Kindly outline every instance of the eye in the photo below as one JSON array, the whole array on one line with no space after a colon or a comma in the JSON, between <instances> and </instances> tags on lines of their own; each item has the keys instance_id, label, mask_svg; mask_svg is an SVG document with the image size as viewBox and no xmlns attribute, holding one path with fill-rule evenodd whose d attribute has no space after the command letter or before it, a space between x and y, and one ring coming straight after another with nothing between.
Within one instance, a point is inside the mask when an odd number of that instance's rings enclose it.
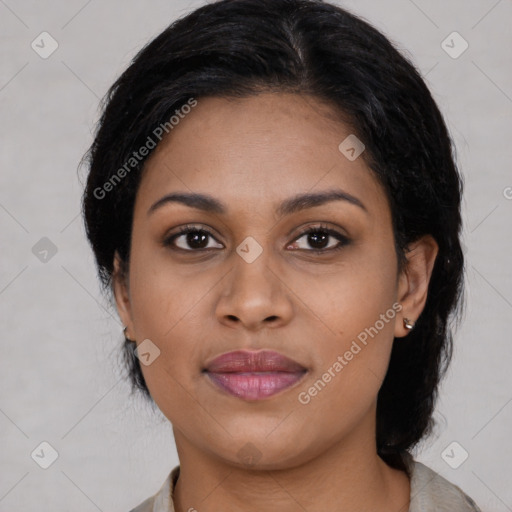
<instances>
[{"instance_id":1,"label":"eye","mask_svg":"<svg viewBox=\"0 0 512 512\"><path fill-rule=\"evenodd\" d=\"M339 232L326 226L315 226L304 229L298 238L286 248L303 250L320 254L338 250L350 243L350 241L346 236ZM223 244L218 243L211 232L203 228L188 225L179 228L177 232L165 238L163 245L176 249L189 252L197 252L219 248L223 248ZM299 241L304 238L305 244ZM307 247L308 243L311 248Z\"/></svg>"},{"instance_id":2,"label":"eye","mask_svg":"<svg viewBox=\"0 0 512 512\"><path fill-rule=\"evenodd\" d=\"M315 226L304 229L301 234L288 248L303 250L316 253L324 253L341 249L343 247L349 244L350 240L343 234L335 230L325 226ZM305 239L305 243L299 243L300 239ZM307 244L312 248L308 249Z\"/></svg>"},{"instance_id":3,"label":"eye","mask_svg":"<svg viewBox=\"0 0 512 512\"><path fill-rule=\"evenodd\" d=\"M185 251L194 252L216 248L220 248L224 247L220 244L216 246L212 246L208 243L215 240L215 239L209 231L202 228L191 226L184 226L179 228L178 232L166 238L163 242L164 246L170 246L173 248L177 248Z\"/></svg>"}]
</instances>

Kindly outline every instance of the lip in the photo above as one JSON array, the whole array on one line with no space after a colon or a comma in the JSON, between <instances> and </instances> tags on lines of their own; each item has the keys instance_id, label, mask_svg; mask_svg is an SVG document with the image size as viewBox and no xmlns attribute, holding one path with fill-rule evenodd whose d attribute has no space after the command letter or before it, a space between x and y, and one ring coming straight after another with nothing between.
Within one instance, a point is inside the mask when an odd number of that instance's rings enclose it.
<instances>
[{"instance_id":1,"label":"lip","mask_svg":"<svg viewBox=\"0 0 512 512\"><path fill-rule=\"evenodd\" d=\"M207 364L203 371L218 388L234 396L247 400L263 400L293 386L302 379L307 370L297 362L277 352L269 350L250 351L246 350L238 350L220 355Z\"/></svg>"}]
</instances>

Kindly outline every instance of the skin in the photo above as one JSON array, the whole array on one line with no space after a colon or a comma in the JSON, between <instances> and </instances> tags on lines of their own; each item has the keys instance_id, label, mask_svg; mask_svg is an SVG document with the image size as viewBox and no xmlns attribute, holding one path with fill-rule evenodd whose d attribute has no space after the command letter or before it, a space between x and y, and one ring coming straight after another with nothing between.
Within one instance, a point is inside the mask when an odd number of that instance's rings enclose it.
<instances>
[{"instance_id":1,"label":"skin","mask_svg":"<svg viewBox=\"0 0 512 512\"><path fill-rule=\"evenodd\" d=\"M129 275L122 275L117 254L115 261L114 290L120 317L137 344L148 338L160 349L160 356L142 370L152 397L173 426L181 470L174 494L175 511L262 510L298 511L351 510L408 511L410 487L406 474L388 466L377 454L375 442L376 398L386 372L394 337L407 336L402 318L417 319L423 308L438 247L429 235L410 246L405 268L399 273L389 205L384 190L361 157L349 162L337 147L352 131L334 116L334 111L314 98L284 93L263 93L242 99L204 98L158 146L147 162L135 202ZM200 370L216 356L237 349L275 349L308 369L301 382L263 401L248 401L220 392ZM300 404L298 394L309 389L350 347L357 335L398 302L402 308L307 405ZM275 212L278 205L292 195L340 189L359 199L364 208L341 199L280 216ZM171 192L208 194L225 204L226 213L212 213L171 201L148 213L154 203ZM210 252L188 243L185 235L166 246L162 242L184 224L208 230L213 235L204 242ZM340 243L333 235L321 246L299 230L323 224L351 240L337 251L328 250ZM263 252L250 264L235 251L246 237L254 237ZM248 451L256 455L250 465L240 455ZM311 252L323 247L323 255Z\"/></svg>"}]
</instances>

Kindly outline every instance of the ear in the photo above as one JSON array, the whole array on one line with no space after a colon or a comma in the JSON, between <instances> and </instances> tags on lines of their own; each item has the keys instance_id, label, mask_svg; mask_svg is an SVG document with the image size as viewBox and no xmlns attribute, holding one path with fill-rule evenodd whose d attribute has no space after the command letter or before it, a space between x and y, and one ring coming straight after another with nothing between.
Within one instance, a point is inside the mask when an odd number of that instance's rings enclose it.
<instances>
[{"instance_id":1,"label":"ear","mask_svg":"<svg viewBox=\"0 0 512 512\"><path fill-rule=\"evenodd\" d=\"M403 320L406 318L410 321L415 322L423 310L427 299L428 292L428 288L430 280L439 248L437 243L431 235L425 235L408 246L406 253L406 262L402 271L399 276L398 289L398 301L402 306L401 317L395 326L395 337L405 337L410 331L405 328Z\"/></svg>"},{"instance_id":2,"label":"ear","mask_svg":"<svg viewBox=\"0 0 512 512\"><path fill-rule=\"evenodd\" d=\"M112 277L113 289L118 312L119 315L123 324L127 327L126 332L127 337L134 340L134 329L132 317L128 278L128 275L123 270L121 258L116 250L114 257L114 268Z\"/></svg>"}]
</instances>

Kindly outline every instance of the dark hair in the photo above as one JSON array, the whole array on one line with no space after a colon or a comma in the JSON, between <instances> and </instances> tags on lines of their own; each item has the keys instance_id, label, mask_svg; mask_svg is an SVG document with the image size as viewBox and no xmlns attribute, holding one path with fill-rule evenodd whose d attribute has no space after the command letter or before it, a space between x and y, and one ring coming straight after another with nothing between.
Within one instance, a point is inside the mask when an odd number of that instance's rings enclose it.
<instances>
[{"instance_id":1,"label":"dark hair","mask_svg":"<svg viewBox=\"0 0 512 512\"><path fill-rule=\"evenodd\" d=\"M94 141L87 154L90 172L83 198L83 206L87 235L94 251L104 290L111 291L114 254L117 250L126 266L129 261L131 232L134 202L145 159L141 158L119 179L119 171L155 130L191 99L209 96L242 97L265 91L280 91L311 95L328 104L347 122L366 147L363 157L386 190L392 214L395 242L401 266L409 244L425 234L433 235L439 246L426 305L413 330L405 340L395 340L387 374L378 395L377 414L377 446L379 454L393 465L399 465L397 454L412 447L433 429L432 417L439 382L452 356L451 315L460 303L463 283L463 256L459 239L461 224L460 208L462 182L456 166L453 146L443 118L427 87L412 63L397 51L387 38L362 19L336 6L317 0L222 0L202 7L173 23L137 54L128 68L115 82L104 99L102 115ZM150 396L133 350L128 344L125 351L133 386ZM113 185L104 199L104 186L109 180Z\"/></svg>"}]
</instances>

